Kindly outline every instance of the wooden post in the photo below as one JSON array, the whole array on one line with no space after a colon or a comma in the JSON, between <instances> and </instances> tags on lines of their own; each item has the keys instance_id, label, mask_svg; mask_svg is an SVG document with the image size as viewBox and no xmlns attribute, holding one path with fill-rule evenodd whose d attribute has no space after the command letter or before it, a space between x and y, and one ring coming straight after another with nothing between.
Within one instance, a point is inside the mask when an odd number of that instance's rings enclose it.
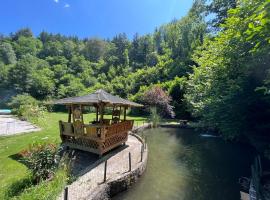
<instances>
[{"instance_id":1,"label":"wooden post","mask_svg":"<svg viewBox=\"0 0 270 200\"><path fill-rule=\"evenodd\" d=\"M121 119L121 105L119 111L119 116L118 117L120 121Z\"/></svg>"},{"instance_id":2,"label":"wooden post","mask_svg":"<svg viewBox=\"0 0 270 200\"><path fill-rule=\"evenodd\" d=\"M112 121L113 119L114 113L115 107L116 106L113 106L112 115Z\"/></svg>"},{"instance_id":3,"label":"wooden post","mask_svg":"<svg viewBox=\"0 0 270 200\"><path fill-rule=\"evenodd\" d=\"M141 149L141 161L139 162L142 162L143 158L144 145L145 144L142 144Z\"/></svg>"},{"instance_id":4,"label":"wooden post","mask_svg":"<svg viewBox=\"0 0 270 200\"><path fill-rule=\"evenodd\" d=\"M99 109L100 111L100 120L102 123L103 119L104 111L104 106L105 105L101 104Z\"/></svg>"},{"instance_id":5,"label":"wooden post","mask_svg":"<svg viewBox=\"0 0 270 200\"><path fill-rule=\"evenodd\" d=\"M103 182L105 183L106 182L106 178L107 168L107 160L105 161L104 170L104 178Z\"/></svg>"},{"instance_id":6,"label":"wooden post","mask_svg":"<svg viewBox=\"0 0 270 200\"><path fill-rule=\"evenodd\" d=\"M71 123L71 106L69 106L68 109L68 123Z\"/></svg>"},{"instance_id":7,"label":"wooden post","mask_svg":"<svg viewBox=\"0 0 270 200\"><path fill-rule=\"evenodd\" d=\"M129 151L129 173L131 170L131 153Z\"/></svg>"},{"instance_id":8,"label":"wooden post","mask_svg":"<svg viewBox=\"0 0 270 200\"><path fill-rule=\"evenodd\" d=\"M128 108L124 107L124 121L126 121L126 109Z\"/></svg>"},{"instance_id":9,"label":"wooden post","mask_svg":"<svg viewBox=\"0 0 270 200\"><path fill-rule=\"evenodd\" d=\"M64 194L64 200L68 200L68 187L65 187Z\"/></svg>"},{"instance_id":10,"label":"wooden post","mask_svg":"<svg viewBox=\"0 0 270 200\"><path fill-rule=\"evenodd\" d=\"M82 124L84 124L83 113L83 107L84 109L83 105L80 105L81 115Z\"/></svg>"},{"instance_id":11,"label":"wooden post","mask_svg":"<svg viewBox=\"0 0 270 200\"><path fill-rule=\"evenodd\" d=\"M98 114L99 110L98 105L96 105L96 121L98 121Z\"/></svg>"},{"instance_id":12,"label":"wooden post","mask_svg":"<svg viewBox=\"0 0 270 200\"><path fill-rule=\"evenodd\" d=\"M72 103L71 107L72 113L73 124L75 122L74 111L74 107Z\"/></svg>"}]
</instances>

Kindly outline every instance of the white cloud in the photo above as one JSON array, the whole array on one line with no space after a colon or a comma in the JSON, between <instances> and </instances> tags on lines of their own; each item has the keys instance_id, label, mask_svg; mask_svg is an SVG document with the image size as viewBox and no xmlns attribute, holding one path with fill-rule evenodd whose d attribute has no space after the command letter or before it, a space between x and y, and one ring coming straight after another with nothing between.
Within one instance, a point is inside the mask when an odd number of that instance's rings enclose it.
<instances>
[{"instance_id":1,"label":"white cloud","mask_svg":"<svg viewBox=\"0 0 270 200\"><path fill-rule=\"evenodd\" d=\"M60 1L58 0L54 0L55 3L58 3Z\"/></svg>"},{"instance_id":2,"label":"white cloud","mask_svg":"<svg viewBox=\"0 0 270 200\"><path fill-rule=\"evenodd\" d=\"M70 6L70 5L66 3L64 6L64 8L69 8Z\"/></svg>"}]
</instances>

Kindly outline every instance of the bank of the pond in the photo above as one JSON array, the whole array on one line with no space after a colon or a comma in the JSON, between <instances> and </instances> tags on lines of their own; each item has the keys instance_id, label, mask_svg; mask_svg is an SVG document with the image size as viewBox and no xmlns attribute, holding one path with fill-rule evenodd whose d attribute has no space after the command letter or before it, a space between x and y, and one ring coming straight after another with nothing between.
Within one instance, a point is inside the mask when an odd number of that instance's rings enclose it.
<instances>
[{"instance_id":1,"label":"bank of the pond","mask_svg":"<svg viewBox=\"0 0 270 200\"><path fill-rule=\"evenodd\" d=\"M204 132L196 132L192 129L166 128L159 128L157 129L151 129L147 130L142 133L147 139L149 151L147 168L144 174L135 185L128 190L114 197L114 200L145 200L149 199L192 200L240 200L238 179L242 176L250 177L250 165L252 164L255 151L252 147L245 144L238 144L224 141L221 137L204 137L200 136Z\"/></svg>"},{"instance_id":2,"label":"bank of the pond","mask_svg":"<svg viewBox=\"0 0 270 200\"><path fill-rule=\"evenodd\" d=\"M101 200L108 199L113 196L123 191L128 189L132 184L136 182L138 178L142 175L146 167L148 155L147 145L144 144L142 139L138 136L134 135L129 135L126 145L116 149L112 151L108 154L91 165L82 170L78 179L71 184L67 186L68 190L68 198L74 200L86 199L93 200ZM64 191L60 194L59 200L62 200L64 196ZM76 168L76 163L74 167Z\"/></svg>"}]
</instances>

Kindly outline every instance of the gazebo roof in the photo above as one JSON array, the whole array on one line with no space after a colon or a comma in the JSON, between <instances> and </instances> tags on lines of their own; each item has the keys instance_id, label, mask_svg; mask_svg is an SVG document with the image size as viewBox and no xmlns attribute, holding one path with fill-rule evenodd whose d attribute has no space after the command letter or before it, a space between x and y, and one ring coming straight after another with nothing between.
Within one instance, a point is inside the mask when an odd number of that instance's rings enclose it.
<instances>
[{"instance_id":1,"label":"gazebo roof","mask_svg":"<svg viewBox=\"0 0 270 200\"><path fill-rule=\"evenodd\" d=\"M92 105L104 103L107 105L111 106L116 105L130 106L135 107L142 107L143 105L121 98L117 96L114 96L101 89L100 89L92 93L87 95L76 97L72 97L60 99L53 102L53 104L67 105L76 104Z\"/></svg>"}]
</instances>

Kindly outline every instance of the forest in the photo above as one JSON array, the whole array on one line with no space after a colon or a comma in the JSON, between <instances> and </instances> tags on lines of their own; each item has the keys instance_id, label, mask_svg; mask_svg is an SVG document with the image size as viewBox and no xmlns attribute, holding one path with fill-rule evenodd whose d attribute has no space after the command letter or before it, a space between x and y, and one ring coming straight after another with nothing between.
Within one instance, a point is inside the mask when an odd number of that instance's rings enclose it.
<instances>
[{"instance_id":1,"label":"forest","mask_svg":"<svg viewBox=\"0 0 270 200\"><path fill-rule=\"evenodd\" d=\"M0 89L2 105L10 96L23 95L44 102L54 99L86 94L101 88L113 94L141 103L145 103L143 97L146 92L154 88L162 88L170 97L169 101L175 113L176 119L190 119L199 123L202 127L219 132L227 139L237 139L247 135L254 135L269 136L270 122L270 0L215 0L208 2L201 0L195 0L187 15L156 28L153 33L145 35L134 34L133 39L129 39L125 33L121 33L110 39L94 38L81 39L75 36L67 36L49 33L44 31L35 37L30 28L23 28L9 35L0 35Z\"/></svg>"}]
</instances>

